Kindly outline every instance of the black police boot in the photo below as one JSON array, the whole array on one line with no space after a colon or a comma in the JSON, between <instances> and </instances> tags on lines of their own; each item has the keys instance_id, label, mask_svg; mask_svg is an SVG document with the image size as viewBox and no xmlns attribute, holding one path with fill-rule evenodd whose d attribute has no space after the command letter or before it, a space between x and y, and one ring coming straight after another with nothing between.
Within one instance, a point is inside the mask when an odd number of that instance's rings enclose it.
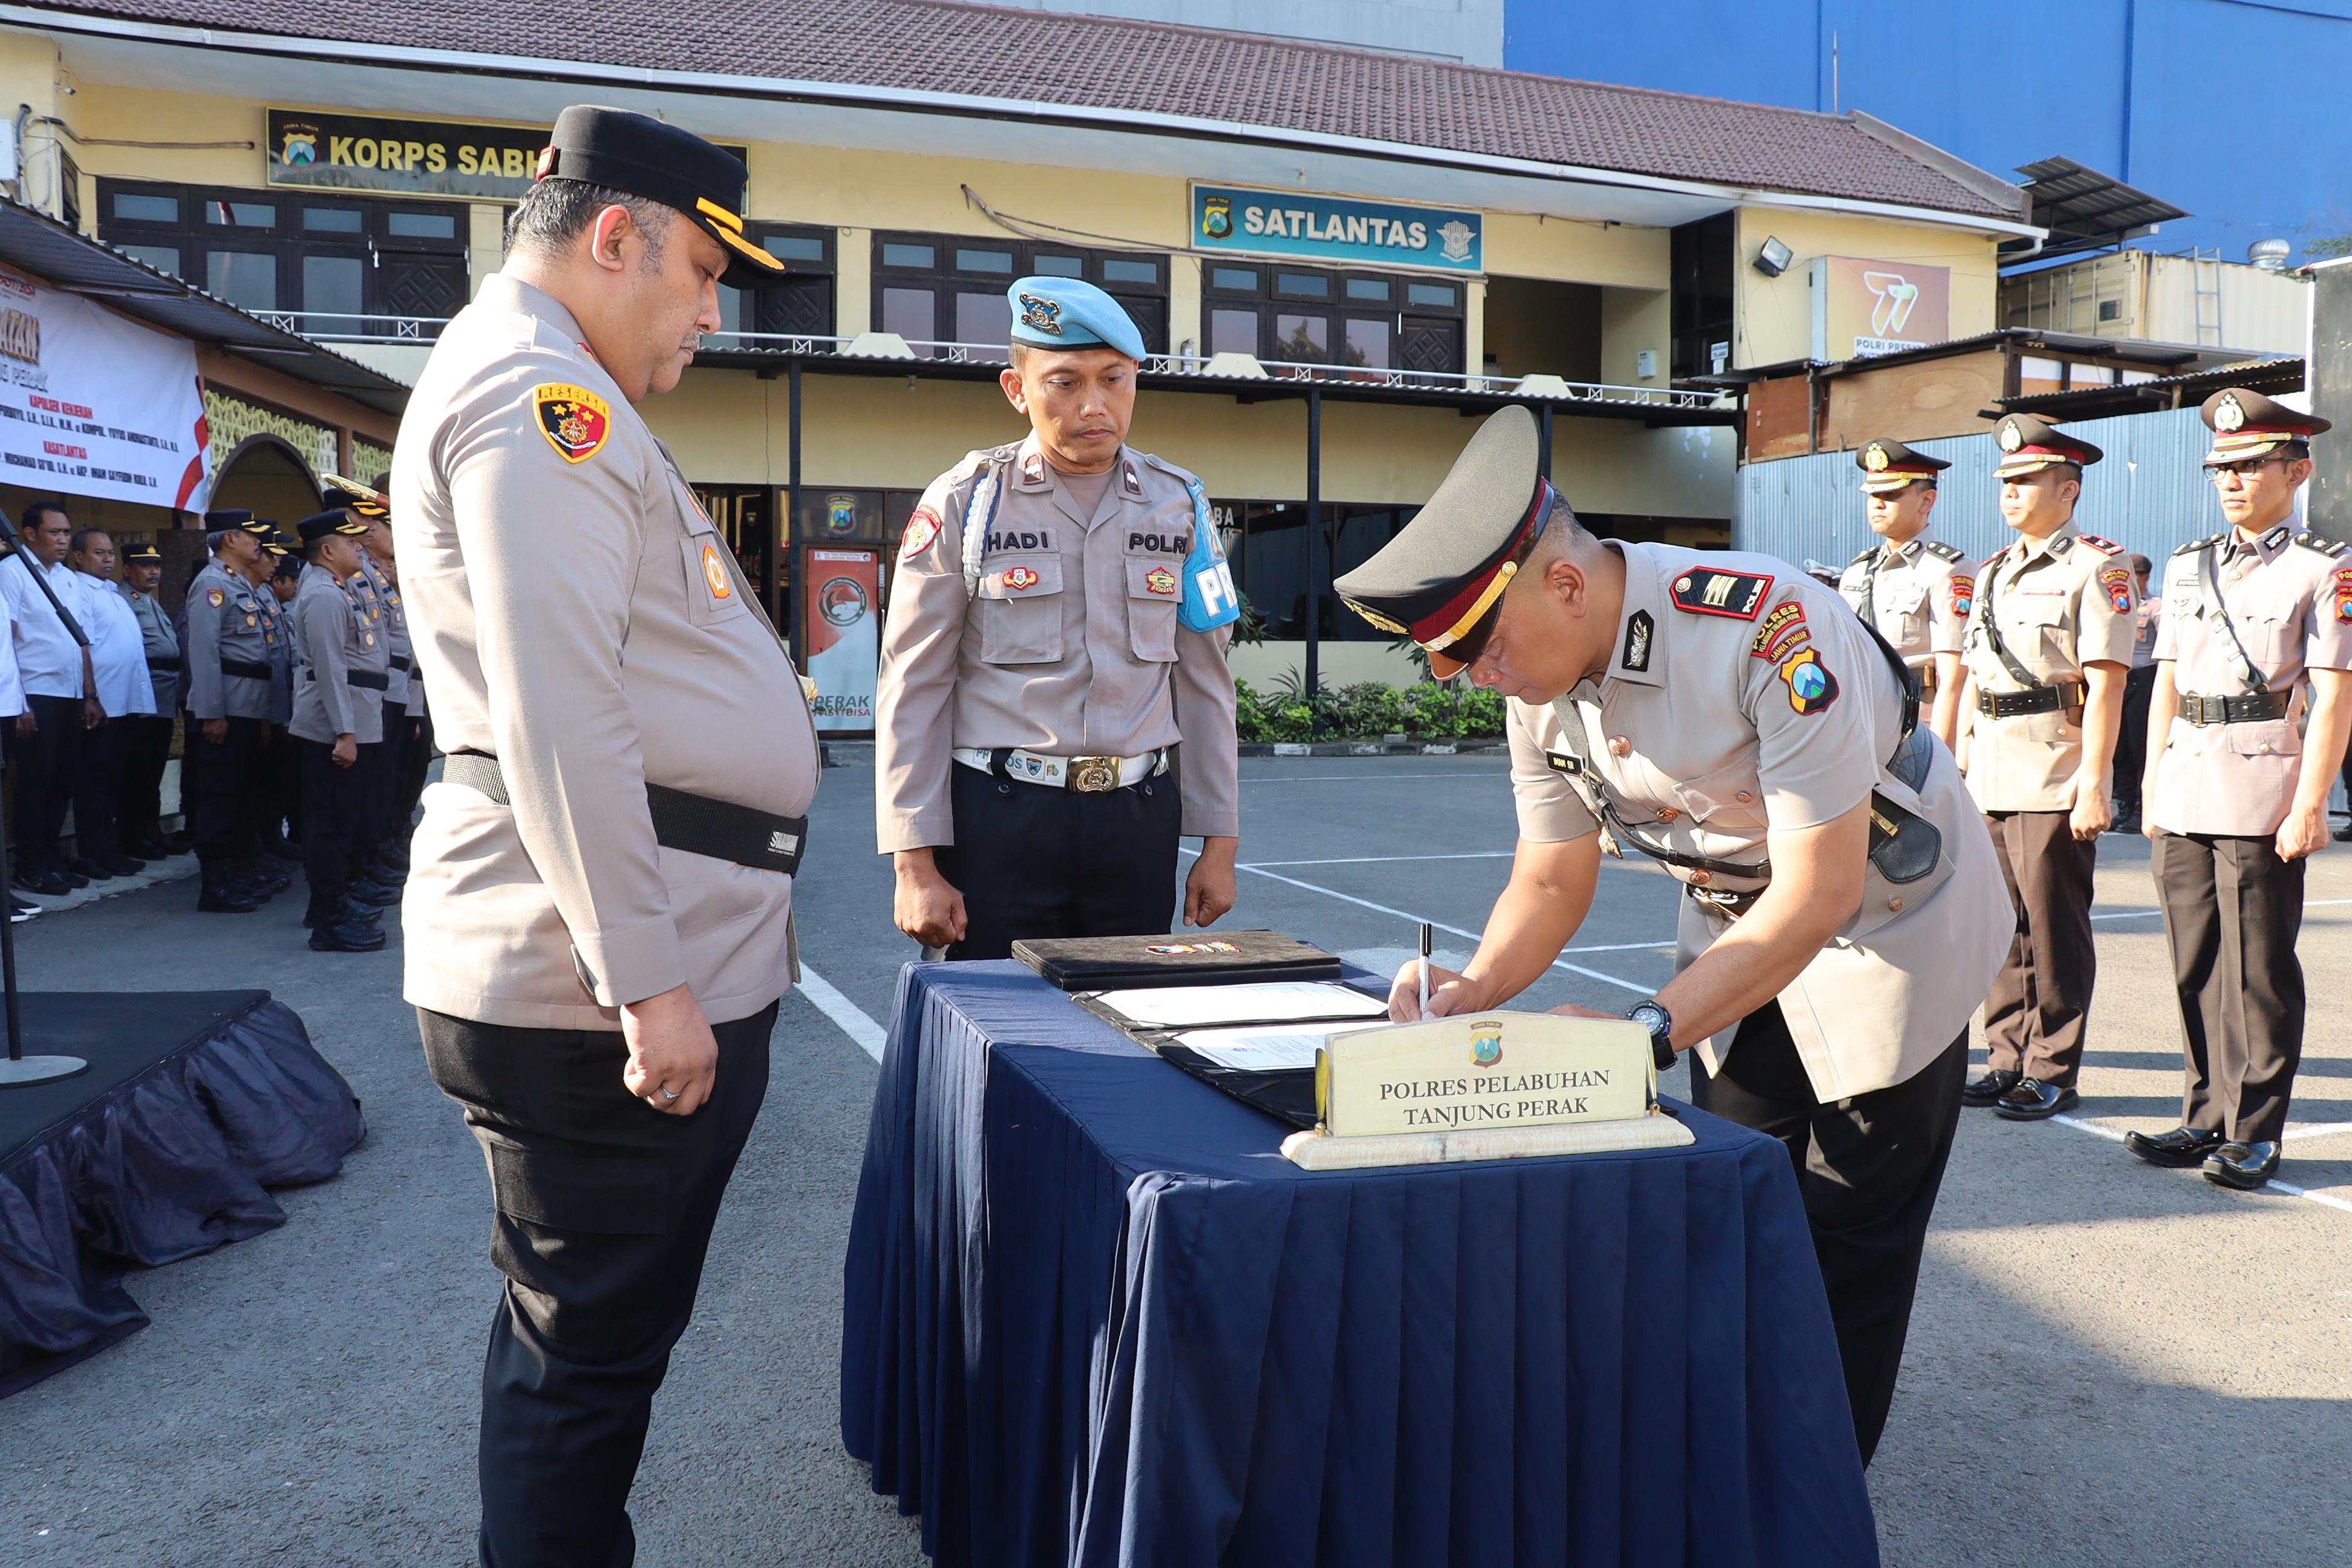
<instances>
[{"instance_id":1,"label":"black police boot","mask_svg":"<svg viewBox=\"0 0 2352 1568\"><path fill-rule=\"evenodd\" d=\"M1995 1114L2004 1119L2021 1121L2042 1121L2073 1109L2079 1104L2079 1094L2072 1088L2064 1088L2029 1078L2024 1078L1999 1099L1994 1107Z\"/></svg>"},{"instance_id":2,"label":"black police boot","mask_svg":"<svg viewBox=\"0 0 2352 1568\"><path fill-rule=\"evenodd\" d=\"M1992 1106L2019 1083L2023 1075L2018 1071L1989 1068L1983 1075L1963 1086L1961 1097L1964 1105L1981 1107Z\"/></svg>"},{"instance_id":3,"label":"black police boot","mask_svg":"<svg viewBox=\"0 0 2352 1568\"><path fill-rule=\"evenodd\" d=\"M2203 1162L2203 1175L2213 1183L2239 1190L2253 1190L2265 1184L2276 1174L2281 1160L2281 1144L2275 1142L2244 1143L2233 1142L2222 1144Z\"/></svg>"},{"instance_id":4,"label":"black police boot","mask_svg":"<svg viewBox=\"0 0 2352 1568\"><path fill-rule=\"evenodd\" d=\"M314 952L371 952L381 950L388 939L379 928L353 921L320 923L312 929L308 945Z\"/></svg>"},{"instance_id":5,"label":"black police boot","mask_svg":"<svg viewBox=\"0 0 2352 1568\"><path fill-rule=\"evenodd\" d=\"M78 857L67 862L66 868L69 879L77 878L83 879L85 883L111 879L115 874L100 862L85 857Z\"/></svg>"},{"instance_id":6,"label":"black police boot","mask_svg":"<svg viewBox=\"0 0 2352 1568\"><path fill-rule=\"evenodd\" d=\"M353 924L373 927L381 921L383 910L357 904L346 899L325 905L314 898L307 909L302 922L305 929L315 929L322 922L329 925Z\"/></svg>"},{"instance_id":7,"label":"black police boot","mask_svg":"<svg viewBox=\"0 0 2352 1568\"><path fill-rule=\"evenodd\" d=\"M2200 1165L2227 1141L2220 1130L2201 1131L2181 1126L2154 1135L2127 1131L2122 1139L2127 1151L2152 1164L2173 1168L2186 1168Z\"/></svg>"},{"instance_id":8,"label":"black police boot","mask_svg":"<svg viewBox=\"0 0 2352 1568\"><path fill-rule=\"evenodd\" d=\"M401 890L396 887L389 887L371 879L362 879L351 883L347 895L356 903L379 908L390 907L401 901Z\"/></svg>"},{"instance_id":9,"label":"black police boot","mask_svg":"<svg viewBox=\"0 0 2352 1568\"><path fill-rule=\"evenodd\" d=\"M250 896L241 885L220 879L206 878L202 885L196 909L201 912L248 913L256 911L261 907L260 900Z\"/></svg>"}]
</instances>

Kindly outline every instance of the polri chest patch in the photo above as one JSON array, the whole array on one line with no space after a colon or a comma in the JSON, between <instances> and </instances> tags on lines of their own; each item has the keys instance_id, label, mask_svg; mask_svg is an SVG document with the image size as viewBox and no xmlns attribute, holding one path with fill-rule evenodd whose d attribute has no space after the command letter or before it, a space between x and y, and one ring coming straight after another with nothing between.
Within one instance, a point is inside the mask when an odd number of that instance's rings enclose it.
<instances>
[{"instance_id":1,"label":"polri chest patch","mask_svg":"<svg viewBox=\"0 0 2352 1568\"><path fill-rule=\"evenodd\" d=\"M611 434L610 405L591 390L569 384L543 384L534 388L534 408L545 437L568 463L578 464L593 457Z\"/></svg>"},{"instance_id":2,"label":"polri chest patch","mask_svg":"<svg viewBox=\"0 0 2352 1568\"><path fill-rule=\"evenodd\" d=\"M1695 567L1678 575L1672 584L1670 596L1677 608L1688 613L1717 616L1749 621L1756 619L1766 601L1774 580L1769 574L1736 572L1714 568Z\"/></svg>"}]
</instances>

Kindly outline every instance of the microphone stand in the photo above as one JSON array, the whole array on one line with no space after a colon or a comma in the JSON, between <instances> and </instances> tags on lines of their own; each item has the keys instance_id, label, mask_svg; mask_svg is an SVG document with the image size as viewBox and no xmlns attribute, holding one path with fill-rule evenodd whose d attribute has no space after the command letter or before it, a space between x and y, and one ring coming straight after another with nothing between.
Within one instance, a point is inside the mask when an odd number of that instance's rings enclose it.
<instances>
[{"instance_id":1,"label":"microphone stand","mask_svg":"<svg viewBox=\"0 0 2352 1568\"><path fill-rule=\"evenodd\" d=\"M0 919L0 992L5 992L5 1016L7 1043L7 1057L0 1061L0 1090L50 1082L74 1076L88 1068L87 1059L68 1056L26 1056L23 1049L13 914ZM62 606L41 570L29 559L18 532L0 511L0 537L17 556L79 645L88 647L86 635ZM0 810L0 868L7 865L6 812Z\"/></svg>"}]
</instances>

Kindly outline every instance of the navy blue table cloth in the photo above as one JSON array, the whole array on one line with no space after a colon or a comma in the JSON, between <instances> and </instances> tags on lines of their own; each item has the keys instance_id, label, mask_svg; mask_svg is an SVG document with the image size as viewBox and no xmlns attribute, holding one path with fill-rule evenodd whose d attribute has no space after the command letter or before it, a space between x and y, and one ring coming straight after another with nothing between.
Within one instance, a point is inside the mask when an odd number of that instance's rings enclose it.
<instances>
[{"instance_id":1,"label":"navy blue table cloth","mask_svg":"<svg viewBox=\"0 0 2352 1568\"><path fill-rule=\"evenodd\" d=\"M1014 963L912 965L903 973L876 1100L846 1261L841 1397L844 1443L907 1513L920 1512L923 1547L943 1564L1330 1568L1876 1564L1875 1537L1825 1300L1787 1152L1774 1141L1677 1105L1697 1142L1683 1149L1344 1173L1307 1173L1277 1152L1286 1128L1161 1062Z\"/></svg>"}]
</instances>

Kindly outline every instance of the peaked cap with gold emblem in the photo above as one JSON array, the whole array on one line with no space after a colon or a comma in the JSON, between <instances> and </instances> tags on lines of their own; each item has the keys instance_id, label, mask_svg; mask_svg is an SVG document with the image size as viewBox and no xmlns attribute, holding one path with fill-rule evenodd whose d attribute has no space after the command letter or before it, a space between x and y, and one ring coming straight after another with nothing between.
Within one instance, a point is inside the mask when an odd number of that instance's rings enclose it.
<instances>
[{"instance_id":1,"label":"peaked cap with gold emblem","mask_svg":"<svg viewBox=\"0 0 2352 1568\"><path fill-rule=\"evenodd\" d=\"M749 172L741 159L688 131L630 110L575 104L562 111L538 160L535 179L574 179L655 201L679 212L717 240L729 256L730 266L721 281L738 289L764 286L786 268L779 259L745 236L742 212Z\"/></svg>"},{"instance_id":2,"label":"peaked cap with gold emblem","mask_svg":"<svg viewBox=\"0 0 2352 1568\"><path fill-rule=\"evenodd\" d=\"M2085 468L2102 460L2104 452L2090 443L2063 433L2056 426L2031 414L2006 415L1995 427L1994 437L2003 455L1994 471L1994 479L2003 480L2038 472L2065 463Z\"/></svg>"},{"instance_id":3,"label":"peaked cap with gold emblem","mask_svg":"<svg viewBox=\"0 0 2352 1568\"><path fill-rule=\"evenodd\" d=\"M2215 434L2211 447L2202 463L2209 468L2237 464L2268 457L2295 444L2306 446L2311 437L2332 428L2330 420L2295 410L2261 394L2247 389L2229 388L2207 398L2200 410L2202 420Z\"/></svg>"},{"instance_id":4,"label":"peaked cap with gold emblem","mask_svg":"<svg viewBox=\"0 0 2352 1568\"><path fill-rule=\"evenodd\" d=\"M1342 602L1376 627L1407 636L1429 654L1433 675L1444 680L1477 658L1498 616L1501 597L1551 517L1574 515L1538 471L1540 445L1535 416L1524 406L1511 405L1485 420L1431 498L1408 525L1370 560L1333 584Z\"/></svg>"},{"instance_id":5,"label":"peaked cap with gold emblem","mask_svg":"<svg viewBox=\"0 0 2352 1568\"><path fill-rule=\"evenodd\" d=\"M320 476L321 506L346 508L362 519L390 519L389 500L382 492L340 475L330 473Z\"/></svg>"},{"instance_id":6,"label":"peaked cap with gold emblem","mask_svg":"<svg viewBox=\"0 0 2352 1568\"><path fill-rule=\"evenodd\" d=\"M1902 442L1892 438L1875 438L1866 443L1856 452L1855 462L1865 474L1861 489L1864 494L1884 494L1899 490L1921 479L1934 485L1939 472L1952 466L1949 462L1914 451Z\"/></svg>"}]
</instances>

